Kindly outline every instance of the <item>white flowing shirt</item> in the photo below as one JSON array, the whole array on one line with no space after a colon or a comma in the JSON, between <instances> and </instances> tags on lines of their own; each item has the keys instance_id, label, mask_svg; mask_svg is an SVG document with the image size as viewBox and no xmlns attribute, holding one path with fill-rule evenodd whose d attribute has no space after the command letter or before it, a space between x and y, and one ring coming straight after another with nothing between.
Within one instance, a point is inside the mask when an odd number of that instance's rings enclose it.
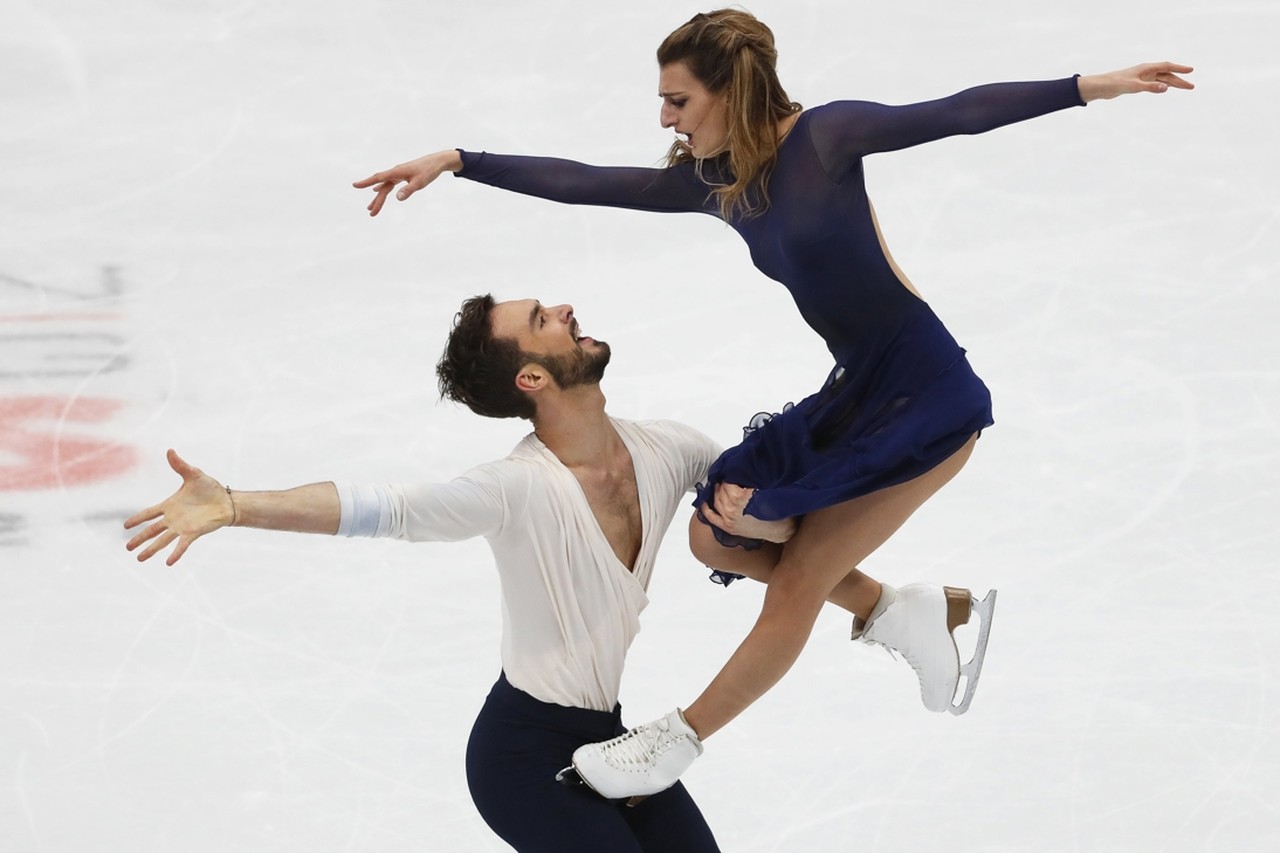
<instances>
[{"instance_id":1,"label":"white flowing shirt","mask_svg":"<svg viewBox=\"0 0 1280 853\"><path fill-rule=\"evenodd\" d=\"M411 541L455 541L484 535L493 553L500 578L503 628L500 655L509 683L543 702L610 712L617 702L626 654L640 628L639 615L648 604L647 589L660 543L681 501L705 476L721 449L708 437L690 427L671 421L638 422L610 419L631 455L639 498L643 540L633 570L619 561L599 524L577 479L533 433L524 438L506 458L476 467L448 483L375 486L337 485L342 508L339 535L393 537Z\"/></svg>"}]
</instances>

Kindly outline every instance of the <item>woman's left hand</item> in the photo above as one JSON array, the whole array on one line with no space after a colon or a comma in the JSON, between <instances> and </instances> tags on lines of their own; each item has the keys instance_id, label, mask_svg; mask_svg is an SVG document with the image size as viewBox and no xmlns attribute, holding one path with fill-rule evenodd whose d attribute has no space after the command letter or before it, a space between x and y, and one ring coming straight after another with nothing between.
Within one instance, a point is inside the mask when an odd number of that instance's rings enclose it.
<instances>
[{"instance_id":1,"label":"woman's left hand","mask_svg":"<svg viewBox=\"0 0 1280 853\"><path fill-rule=\"evenodd\" d=\"M704 504L701 509L704 517L718 528L733 535L779 543L787 542L799 528L795 518L768 521L745 514L745 508L754 493L754 489L726 483L718 483L714 492L715 509L709 504Z\"/></svg>"},{"instance_id":2,"label":"woman's left hand","mask_svg":"<svg viewBox=\"0 0 1280 853\"><path fill-rule=\"evenodd\" d=\"M1077 80L1081 97L1086 103L1094 100L1115 98L1121 95L1144 92L1160 94L1171 88L1190 90L1195 88L1193 84L1179 76L1193 72L1193 67L1169 62L1156 62L1137 65L1130 68L1103 74L1082 76Z\"/></svg>"}]
</instances>

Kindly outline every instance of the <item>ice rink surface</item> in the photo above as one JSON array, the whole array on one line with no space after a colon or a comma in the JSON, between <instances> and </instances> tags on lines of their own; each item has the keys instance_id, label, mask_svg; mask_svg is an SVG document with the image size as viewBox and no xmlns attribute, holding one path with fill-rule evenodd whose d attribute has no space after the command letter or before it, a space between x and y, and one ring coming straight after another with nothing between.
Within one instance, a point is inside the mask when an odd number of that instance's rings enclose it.
<instances>
[{"instance_id":1,"label":"ice rink surface","mask_svg":"<svg viewBox=\"0 0 1280 853\"><path fill-rule=\"evenodd\" d=\"M177 487L163 457L169 446L236 489L279 488L322 480L442 480L508 451L527 430L523 421L487 421L436 400L432 367L458 302L477 291L574 304L584 331L614 346L605 388L615 416L679 418L730 444L748 417L808 393L827 372L827 355L780 288L755 271L739 238L713 219L555 206L449 177L371 221L353 179L444 146L557 155L604 164L656 165L671 136L657 125L655 45L700 7L661 0L646 3L28 2L0 3L0 851L501 851L466 794L462 754L473 715L498 672L499 606L485 543L410 545L234 530L200 541L174 569L126 554L121 519ZM869 158L868 183L893 253L961 342L996 396L996 419L966 470L863 567L891 583L929 580L1001 591L982 689L966 717L925 713L907 665L847 641L847 620L825 613L801 661L779 687L709 744L686 778L726 851L1262 851L1280 850L1280 533L1280 254L1277 224L1280 6L1264 2L881 4L761 0L748 6L776 30L788 94L808 106L843 98L920 101L986 82L1100 72L1158 58L1195 64L1198 90L1101 102L987 134ZM664 549L622 693L628 721L642 722L692 700L752 624L760 589L713 587L687 551L679 518Z\"/></svg>"}]
</instances>

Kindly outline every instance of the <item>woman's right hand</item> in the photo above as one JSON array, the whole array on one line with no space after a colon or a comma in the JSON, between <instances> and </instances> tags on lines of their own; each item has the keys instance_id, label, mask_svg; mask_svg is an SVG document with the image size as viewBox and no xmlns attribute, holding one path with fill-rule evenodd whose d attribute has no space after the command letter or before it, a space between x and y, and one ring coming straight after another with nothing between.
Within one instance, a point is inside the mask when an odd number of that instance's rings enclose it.
<instances>
[{"instance_id":1,"label":"woman's right hand","mask_svg":"<svg viewBox=\"0 0 1280 853\"><path fill-rule=\"evenodd\" d=\"M446 171L457 172L462 168L461 154L455 149L447 149L396 166L390 169L376 173L352 185L358 189L373 188L376 195L367 208L371 216L376 216L382 208L388 195L401 184L405 184L396 193L396 198L400 201L406 200L417 191L425 187Z\"/></svg>"}]
</instances>

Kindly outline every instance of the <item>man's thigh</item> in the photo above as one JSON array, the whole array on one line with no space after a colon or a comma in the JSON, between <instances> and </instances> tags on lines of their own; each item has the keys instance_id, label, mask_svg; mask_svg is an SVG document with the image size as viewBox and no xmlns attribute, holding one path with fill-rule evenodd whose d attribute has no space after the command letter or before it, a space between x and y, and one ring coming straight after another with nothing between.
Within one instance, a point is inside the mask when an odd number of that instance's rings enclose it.
<instances>
[{"instance_id":1,"label":"man's thigh","mask_svg":"<svg viewBox=\"0 0 1280 853\"><path fill-rule=\"evenodd\" d=\"M623 808L622 813L645 853L718 853L719 849L713 835L700 810L681 782L671 788L648 798L633 808Z\"/></svg>"},{"instance_id":2,"label":"man's thigh","mask_svg":"<svg viewBox=\"0 0 1280 853\"><path fill-rule=\"evenodd\" d=\"M549 782L531 785L506 784L511 778L506 774L495 774L493 778L479 786L472 781L473 799L490 828L520 853L599 853L603 851L622 853L648 853L660 849L644 847L616 804L603 800L587 789L565 787L548 776ZM488 787L488 795L478 795L477 787Z\"/></svg>"},{"instance_id":3,"label":"man's thigh","mask_svg":"<svg viewBox=\"0 0 1280 853\"><path fill-rule=\"evenodd\" d=\"M573 751L585 743L610 737L622 730L619 722L589 732L570 725L547 725L546 721L489 697L477 718L467 748L467 779L475 805L490 828L518 851L536 853L543 851L597 853L715 853L718 849L703 817L682 784L631 807L601 798L585 787L569 787L554 780L557 772L570 764ZM535 716L555 714L539 705ZM510 687L500 689L510 698Z\"/></svg>"}]
</instances>

